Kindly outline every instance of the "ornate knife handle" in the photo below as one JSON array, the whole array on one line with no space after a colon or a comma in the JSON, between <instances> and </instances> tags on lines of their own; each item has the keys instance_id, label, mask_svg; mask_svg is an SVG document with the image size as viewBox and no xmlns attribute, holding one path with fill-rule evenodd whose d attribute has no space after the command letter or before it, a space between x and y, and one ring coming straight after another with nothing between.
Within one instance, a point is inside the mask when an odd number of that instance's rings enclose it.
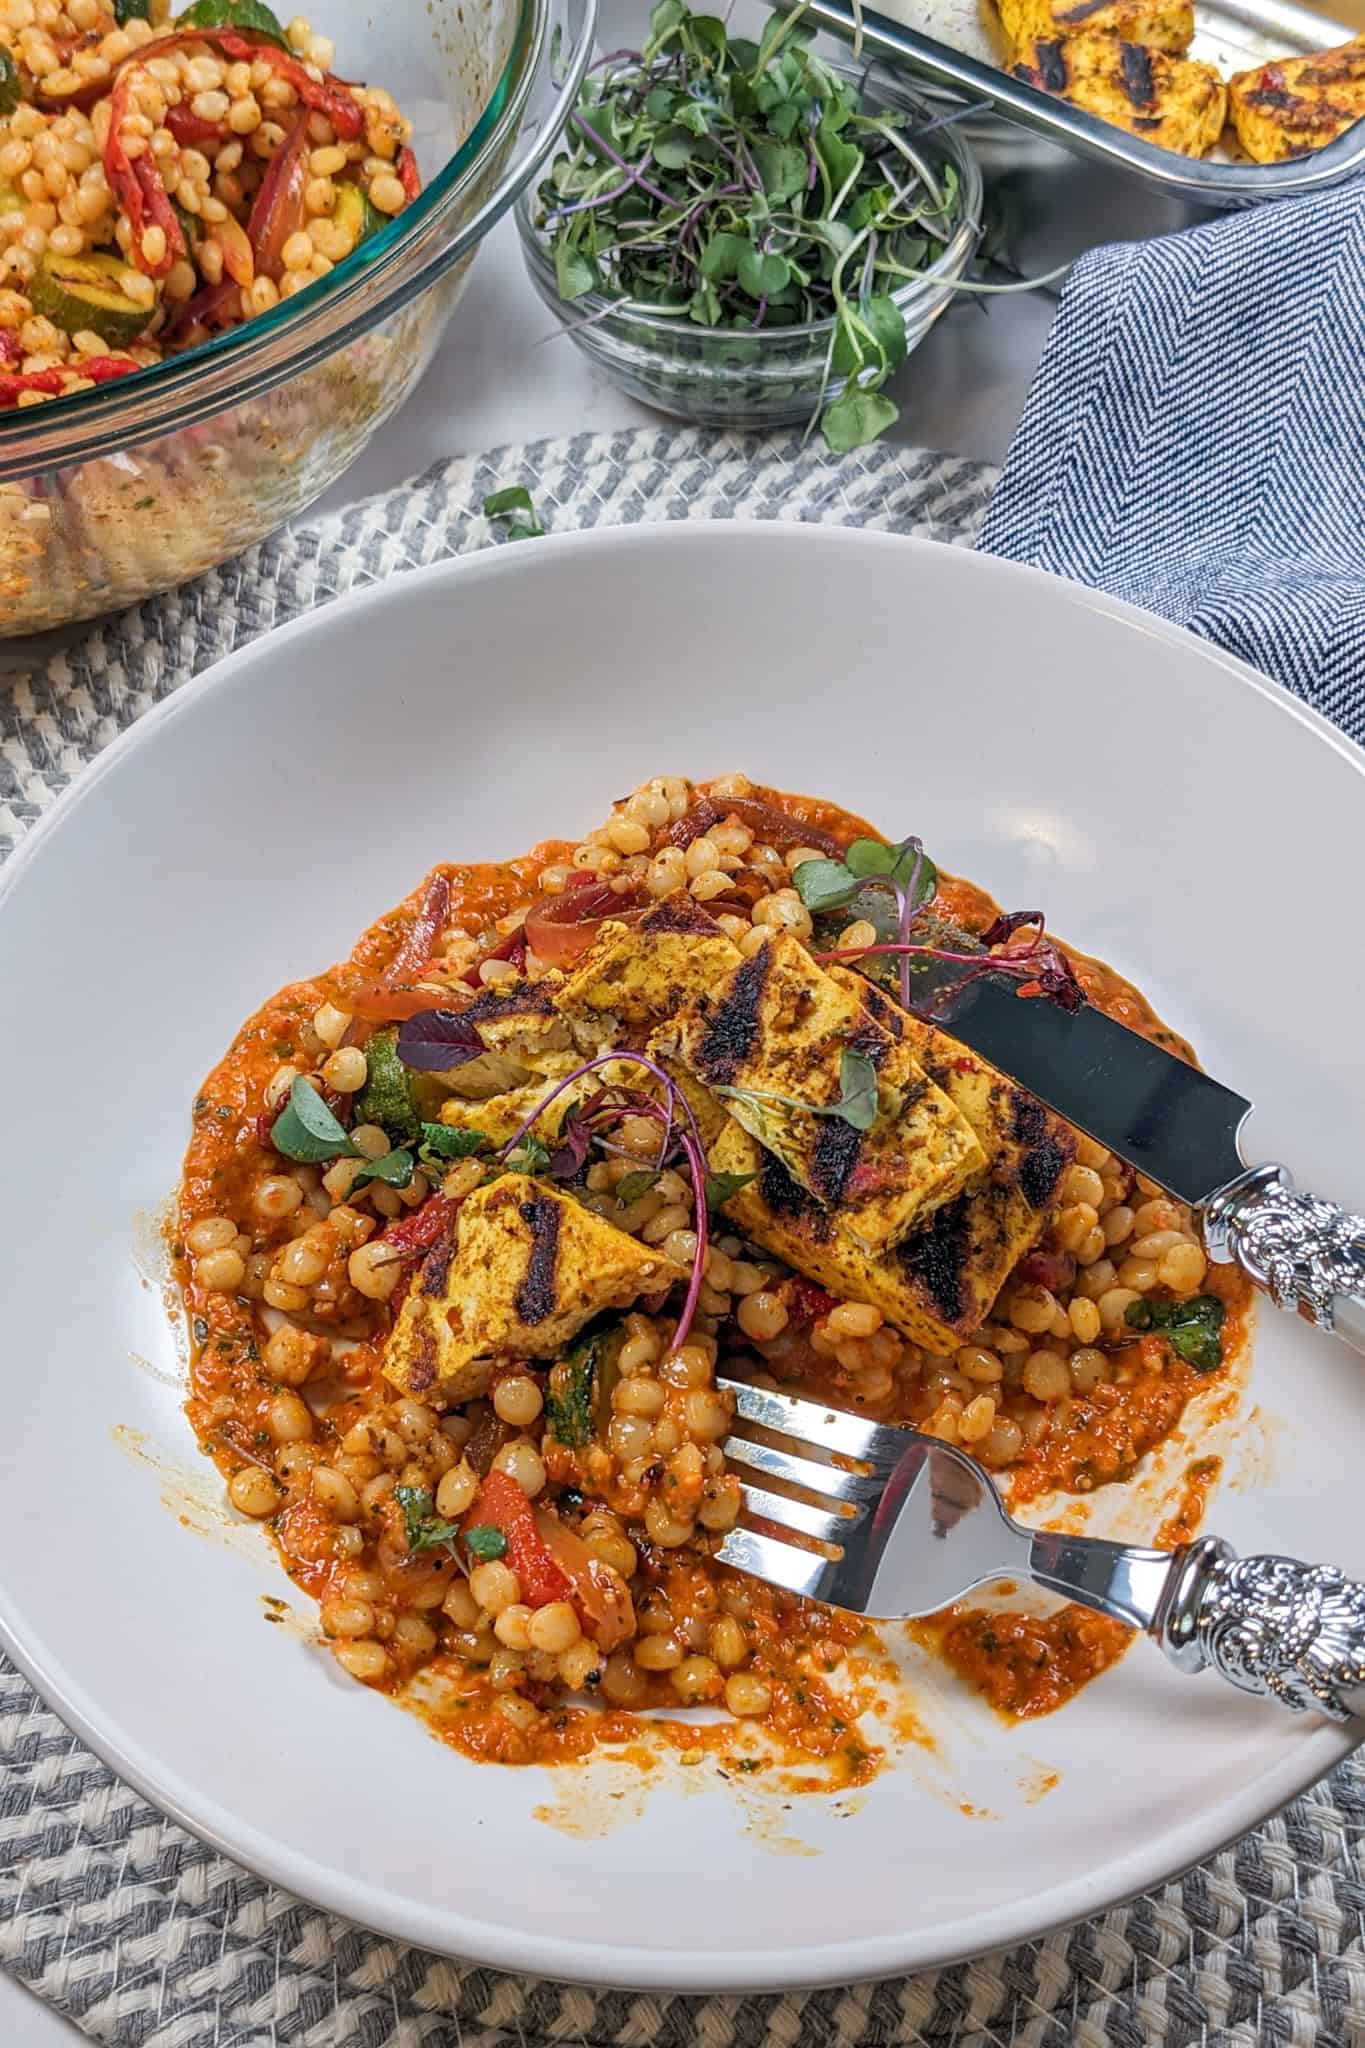
<instances>
[{"instance_id":1,"label":"ornate knife handle","mask_svg":"<svg viewBox=\"0 0 1365 2048\"><path fill-rule=\"evenodd\" d=\"M1275 1698L1292 1709L1318 1712L1342 1722L1365 1712L1365 1586L1331 1566L1305 1564L1278 1555L1239 1557L1219 1538L1201 1539L1177 1554L1151 1629L1175 1668L1190 1674L1211 1667L1244 1692Z\"/></svg>"},{"instance_id":2,"label":"ornate knife handle","mask_svg":"<svg viewBox=\"0 0 1365 2048\"><path fill-rule=\"evenodd\" d=\"M1282 1307L1293 1311L1365 1352L1365 1218L1347 1213L1332 1203L1296 1189L1286 1169L1269 1164L1249 1172L1215 1195L1203 1209L1204 1242L1214 1260L1234 1261Z\"/></svg>"}]
</instances>

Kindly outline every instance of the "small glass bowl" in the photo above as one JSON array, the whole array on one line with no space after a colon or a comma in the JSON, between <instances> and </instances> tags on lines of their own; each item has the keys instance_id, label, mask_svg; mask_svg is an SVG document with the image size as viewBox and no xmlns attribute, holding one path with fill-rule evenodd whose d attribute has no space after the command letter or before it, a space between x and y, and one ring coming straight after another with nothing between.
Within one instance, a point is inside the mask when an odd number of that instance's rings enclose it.
<instances>
[{"instance_id":1,"label":"small glass bowl","mask_svg":"<svg viewBox=\"0 0 1365 2048\"><path fill-rule=\"evenodd\" d=\"M819 400L830 347L833 319L769 330L705 327L678 316L659 315L630 301L594 292L568 303L558 293L549 239L534 218L542 210L537 188L528 185L517 200L516 217L527 268L538 293L580 349L617 385L645 404L674 417L715 426L771 427L809 420ZM982 182L977 161L955 125L944 125L912 138L934 168L952 164L958 175L957 226L938 259L916 280L891 293L903 316L908 351L914 351L946 308L981 238ZM883 66L858 66L825 58L842 77L861 86L863 106L905 112L927 123L935 111ZM836 398L847 379L830 378L823 402Z\"/></svg>"}]
</instances>

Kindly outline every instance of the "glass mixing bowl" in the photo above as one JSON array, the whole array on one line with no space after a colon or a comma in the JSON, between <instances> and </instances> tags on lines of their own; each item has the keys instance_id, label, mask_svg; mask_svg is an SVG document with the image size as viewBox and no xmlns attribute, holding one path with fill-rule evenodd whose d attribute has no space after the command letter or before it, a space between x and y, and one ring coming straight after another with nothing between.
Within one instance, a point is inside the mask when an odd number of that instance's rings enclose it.
<instances>
[{"instance_id":1,"label":"glass mixing bowl","mask_svg":"<svg viewBox=\"0 0 1365 2048\"><path fill-rule=\"evenodd\" d=\"M546 161L577 92L592 46L597 0L452 0L379 7L370 0L314 0L309 17L335 44L338 73L384 85L414 125L413 145L425 181L421 197L325 278L263 316L144 372L41 406L0 414L0 638L32 633L122 607L183 582L259 541L327 489L414 388L457 302L474 249Z\"/></svg>"}]
</instances>

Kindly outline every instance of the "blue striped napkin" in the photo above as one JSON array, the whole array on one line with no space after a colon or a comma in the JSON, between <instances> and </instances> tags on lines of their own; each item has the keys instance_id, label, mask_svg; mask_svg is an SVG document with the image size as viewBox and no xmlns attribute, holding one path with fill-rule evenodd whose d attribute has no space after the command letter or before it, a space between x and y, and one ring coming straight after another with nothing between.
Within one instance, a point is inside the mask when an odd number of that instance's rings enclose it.
<instances>
[{"instance_id":1,"label":"blue striped napkin","mask_svg":"<svg viewBox=\"0 0 1365 2048\"><path fill-rule=\"evenodd\" d=\"M1365 742L1365 178L1308 199L1264 205L1167 238L1100 248L1080 260L1068 282L980 541L982 549L1087 583L1169 618L1242 657Z\"/></svg>"}]
</instances>

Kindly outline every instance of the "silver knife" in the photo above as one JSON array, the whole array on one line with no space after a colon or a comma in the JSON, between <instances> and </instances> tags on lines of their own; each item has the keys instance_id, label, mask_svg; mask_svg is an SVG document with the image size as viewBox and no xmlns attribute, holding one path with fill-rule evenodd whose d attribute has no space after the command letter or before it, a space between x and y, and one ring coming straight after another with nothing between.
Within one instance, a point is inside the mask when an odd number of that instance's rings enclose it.
<instances>
[{"instance_id":1,"label":"silver knife","mask_svg":"<svg viewBox=\"0 0 1365 2048\"><path fill-rule=\"evenodd\" d=\"M1288 1170L1277 1163L1247 1167L1240 1143L1252 1102L1087 1004L1070 1013L1045 998L1019 996L1017 978L926 959L915 961L912 1007L1194 1210L1211 1260L1235 1263L1278 1304L1365 1352L1365 1219L1296 1187Z\"/></svg>"}]
</instances>

